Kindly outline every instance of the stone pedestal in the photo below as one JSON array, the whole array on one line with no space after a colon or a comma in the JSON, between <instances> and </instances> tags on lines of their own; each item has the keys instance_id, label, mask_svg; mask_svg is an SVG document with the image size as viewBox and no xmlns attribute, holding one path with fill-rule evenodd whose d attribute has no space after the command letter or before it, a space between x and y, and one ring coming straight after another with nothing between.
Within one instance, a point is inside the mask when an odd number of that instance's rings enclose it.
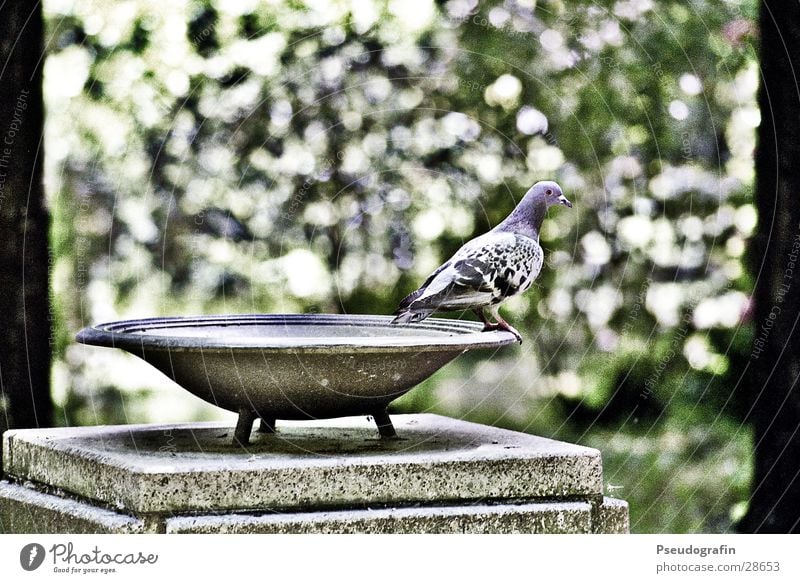
<instances>
[{"instance_id":1,"label":"stone pedestal","mask_svg":"<svg viewBox=\"0 0 800 583\"><path fill-rule=\"evenodd\" d=\"M8 431L3 440L5 475L0 484L0 532L53 533L113 532L122 533L585 533L619 533L628 531L627 503L603 497L601 456L598 450L433 415L393 415L399 440L381 440L367 418L279 423L277 434L254 432L248 447L230 445L233 428L216 423L69 428Z\"/></svg>"}]
</instances>

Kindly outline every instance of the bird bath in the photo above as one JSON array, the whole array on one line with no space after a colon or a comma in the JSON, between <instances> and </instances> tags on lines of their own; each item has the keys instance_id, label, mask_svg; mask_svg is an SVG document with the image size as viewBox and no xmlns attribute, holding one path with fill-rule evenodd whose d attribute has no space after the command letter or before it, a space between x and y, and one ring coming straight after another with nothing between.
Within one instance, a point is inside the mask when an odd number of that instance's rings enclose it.
<instances>
[{"instance_id":1,"label":"bird bath","mask_svg":"<svg viewBox=\"0 0 800 583\"><path fill-rule=\"evenodd\" d=\"M386 410L388 404L405 393L462 353L475 348L496 348L516 342L513 334L502 331L483 332L479 323L433 318L409 325L391 325L389 316L299 314L295 315L240 315L155 318L112 322L82 329L75 338L81 343L123 349L145 360L191 393L212 404L239 414L234 441L247 445L254 420L260 418L259 432L274 433L276 419L297 420L330 418L364 414L373 415L381 437L389 438L397 436Z\"/></svg>"}]
</instances>

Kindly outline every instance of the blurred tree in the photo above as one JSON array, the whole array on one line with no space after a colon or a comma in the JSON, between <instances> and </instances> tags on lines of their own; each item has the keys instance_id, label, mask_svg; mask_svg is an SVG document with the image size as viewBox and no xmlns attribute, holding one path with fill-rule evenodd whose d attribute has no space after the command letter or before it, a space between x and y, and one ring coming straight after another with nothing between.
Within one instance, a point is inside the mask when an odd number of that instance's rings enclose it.
<instances>
[{"instance_id":1,"label":"blurred tree","mask_svg":"<svg viewBox=\"0 0 800 583\"><path fill-rule=\"evenodd\" d=\"M2 301L0 312L0 433L6 429L48 426L52 424L52 406L49 387L51 359L50 334L48 235L49 219L44 203L43 170L43 101L42 97L43 25L41 3L7 2L0 5L0 142L0 297Z\"/></svg>"},{"instance_id":2,"label":"blurred tree","mask_svg":"<svg viewBox=\"0 0 800 583\"><path fill-rule=\"evenodd\" d=\"M800 189L800 89L797 76L800 65L800 4L762 0L760 21L762 81L759 96L761 114L756 159L757 182L756 199L759 217L758 229L752 243L751 267L755 282L755 328L750 363L748 404L755 429L755 469L749 510L739 527L745 532L800 533L800 409L800 329L800 205L797 200Z\"/></svg>"},{"instance_id":3,"label":"blurred tree","mask_svg":"<svg viewBox=\"0 0 800 583\"><path fill-rule=\"evenodd\" d=\"M538 375L553 383L561 405L581 419L607 424L665 419L668 405L714 411L727 402L719 387L740 374L740 360L731 357L750 332L740 321L749 281L740 259L755 217L750 197L754 108L749 87L758 79L745 41L728 31L733 22L749 22L749 4L700 2L690 10L676 2L657 14L650 0L623 0L605 3L452 0L444 3L422 2L412 11L401 2L264 5L198 1L151 10L144 0L122 9L88 0L72 5L54 4L48 72L52 176L59 324L57 359L82 386L109 378L84 367L85 352L65 358L74 329L100 319L161 313L309 310L386 313L462 242L496 224L536 179L556 178L577 201L575 211L548 218L542 236L549 263L536 287L504 308L527 325ZM580 389L573 392L558 374L567 369L579 373Z\"/></svg>"}]
</instances>

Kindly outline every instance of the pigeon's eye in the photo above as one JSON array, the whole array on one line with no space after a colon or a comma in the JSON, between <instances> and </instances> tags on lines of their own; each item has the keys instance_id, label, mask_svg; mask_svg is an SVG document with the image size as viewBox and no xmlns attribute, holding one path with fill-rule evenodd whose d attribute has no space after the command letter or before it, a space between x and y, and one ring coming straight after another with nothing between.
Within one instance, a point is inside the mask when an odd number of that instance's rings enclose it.
<instances>
[{"instance_id":1,"label":"pigeon's eye","mask_svg":"<svg viewBox=\"0 0 800 583\"><path fill-rule=\"evenodd\" d=\"M546 195L551 195L553 194L553 190L551 189L547 189L546 191Z\"/></svg>"}]
</instances>

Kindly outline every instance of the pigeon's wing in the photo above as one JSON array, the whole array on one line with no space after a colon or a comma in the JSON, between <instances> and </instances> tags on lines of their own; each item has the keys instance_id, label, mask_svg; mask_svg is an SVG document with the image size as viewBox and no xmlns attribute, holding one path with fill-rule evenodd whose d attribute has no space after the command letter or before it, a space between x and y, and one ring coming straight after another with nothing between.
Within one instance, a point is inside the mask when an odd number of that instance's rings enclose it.
<instances>
[{"instance_id":1,"label":"pigeon's wing","mask_svg":"<svg viewBox=\"0 0 800 583\"><path fill-rule=\"evenodd\" d=\"M401 300L397 309L395 315L399 314L409 307L412 303L425 293L428 287L435 278L443 271L450 267L452 260L448 260L434 271L423 283L419 288Z\"/></svg>"},{"instance_id":2,"label":"pigeon's wing","mask_svg":"<svg viewBox=\"0 0 800 583\"><path fill-rule=\"evenodd\" d=\"M530 263L529 259L535 252L532 247L538 247L537 243L531 239L510 233L489 233L465 244L426 284L423 291L409 303L410 309L466 309L495 303L519 291L525 280L529 279L525 274L532 271L527 265L515 265L514 262Z\"/></svg>"},{"instance_id":3,"label":"pigeon's wing","mask_svg":"<svg viewBox=\"0 0 800 583\"><path fill-rule=\"evenodd\" d=\"M494 271L490 262L474 257L467 257L453 263L452 267L446 275L450 281L437 292L423 295L418 302L424 305L431 305L445 309L451 309L470 308L491 303L493 296L493 290L491 283ZM429 289L432 293L439 286L435 284L440 282L434 282ZM442 285L446 281L443 276Z\"/></svg>"},{"instance_id":4,"label":"pigeon's wing","mask_svg":"<svg viewBox=\"0 0 800 583\"><path fill-rule=\"evenodd\" d=\"M439 292L450 283L460 270L452 270L454 264L472 256L482 247L482 241L490 236L501 241L510 241L514 236L509 233L495 234L487 233L469 241L465 244L448 260L431 273L418 289L411 293L401 300L395 314L401 313L422 296L432 296ZM433 289L429 288L434 281L436 282Z\"/></svg>"}]
</instances>

